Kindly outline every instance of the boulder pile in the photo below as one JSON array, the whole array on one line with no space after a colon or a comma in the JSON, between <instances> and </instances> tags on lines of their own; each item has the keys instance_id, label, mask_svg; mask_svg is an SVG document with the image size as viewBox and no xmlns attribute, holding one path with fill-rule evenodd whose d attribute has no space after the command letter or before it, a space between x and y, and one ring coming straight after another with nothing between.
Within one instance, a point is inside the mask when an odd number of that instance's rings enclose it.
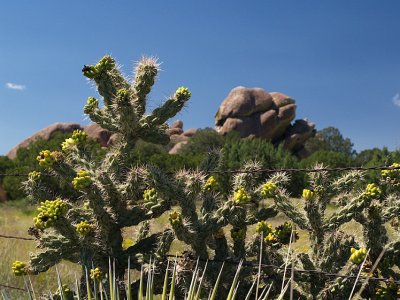
<instances>
[{"instance_id":1,"label":"boulder pile","mask_svg":"<svg viewBox=\"0 0 400 300\"><path fill-rule=\"evenodd\" d=\"M273 92L269 93L261 88L257 88L235 87L228 95L221 104L215 116L215 128L218 133L225 135L233 131L238 132L242 138L253 137L263 138L274 143L283 143L285 148L297 154L301 154L304 149L304 144L307 139L315 135L315 124L308 121L307 119L297 120L292 123L295 118L296 112L296 107L295 100L289 96L278 92Z\"/></svg>"}]
</instances>

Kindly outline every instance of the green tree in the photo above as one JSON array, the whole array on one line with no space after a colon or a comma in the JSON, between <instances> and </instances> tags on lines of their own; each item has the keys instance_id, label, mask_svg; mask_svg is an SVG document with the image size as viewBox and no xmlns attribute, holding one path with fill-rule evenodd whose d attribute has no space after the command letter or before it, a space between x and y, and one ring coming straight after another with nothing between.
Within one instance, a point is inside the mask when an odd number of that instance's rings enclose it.
<instances>
[{"instance_id":1,"label":"green tree","mask_svg":"<svg viewBox=\"0 0 400 300\"><path fill-rule=\"evenodd\" d=\"M193 155L206 154L211 151L221 149L224 144L224 137L218 134L214 129L210 128L204 128L206 129L201 129L197 131L195 135L189 140L187 144L183 146L181 153L184 154L189 154Z\"/></svg>"},{"instance_id":2,"label":"green tree","mask_svg":"<svg viewBox=\"0 0 400 300\"><path fill-rule=\"evenodd\" d=\"M353 148L353 144L349 138L344 138L338 129L334 127L327 127L317 132L316 136L311 138L306 142L305 146L308 152L311 153L321 150L338 152L343 153L349 155L354 155L355 153Z\"/></svg>"}]
</instances>

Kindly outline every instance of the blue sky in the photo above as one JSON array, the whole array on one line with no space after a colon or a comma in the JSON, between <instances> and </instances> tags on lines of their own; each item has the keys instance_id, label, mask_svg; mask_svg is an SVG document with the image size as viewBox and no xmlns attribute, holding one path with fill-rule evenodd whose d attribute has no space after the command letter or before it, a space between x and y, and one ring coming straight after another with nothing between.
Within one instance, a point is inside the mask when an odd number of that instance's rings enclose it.
<instances>
[{"instance_id":1,"label":"blue sky","mask_svg":"<svg viewBox=\"0 0 400 300\"><path fill-rule=\"evenodd\" d=\"M318 129L333 125L353 141L357 150L386 146L392 149L400 147L400 27L399 19L400 1L351 0L317 1L300 0L286 1L217 1L213 0L193 1L122 1L71 1L2 1L0 8L0 154L5 154L16 144L33 133L55 122L76 122L87 124L82 108L88 97L97 93L81 74L83 64L93 64L105 54L111 54L122 64L124 73L131 76L134 62L144 55L158 56L162 63L162 70L150 98L152 108L160 103L180 85L188 86L192 92L191 102L177 118L184 120L184 128L213 126L213 117L220 103L232 88L239 85L264 88L269 91L279 91L294 97L298 103L297 118L307 118L316 123Z\"/></svg>"}]
</instances>

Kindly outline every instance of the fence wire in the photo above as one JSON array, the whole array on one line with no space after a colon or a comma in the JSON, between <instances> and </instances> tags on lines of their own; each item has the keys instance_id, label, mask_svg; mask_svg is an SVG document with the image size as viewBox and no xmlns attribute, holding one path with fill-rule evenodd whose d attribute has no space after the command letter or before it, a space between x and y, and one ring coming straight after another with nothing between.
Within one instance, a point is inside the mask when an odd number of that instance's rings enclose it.
<instances>
[{"instance_id":1,"label":"fence wire","mask_svg":"<svg viewBox=\"0 0 400 300\"><path fill-rule=\"evenodd\" d=\"M375 166L371 167L338 167L306 168L263 168L256 170L211 170L204 172L210 174L229 174L252 173L270 173L285 172L289 173L302 172L307 173L330 172L353 171L371 171L394 170L400 170L400 167L386 166ZM14 173L9 174L5 173L0 173L0 177L26 177L30 174L22 173ZM53 174L41 173L42 176L54 176Z\"/></svg>"}]
</instances>

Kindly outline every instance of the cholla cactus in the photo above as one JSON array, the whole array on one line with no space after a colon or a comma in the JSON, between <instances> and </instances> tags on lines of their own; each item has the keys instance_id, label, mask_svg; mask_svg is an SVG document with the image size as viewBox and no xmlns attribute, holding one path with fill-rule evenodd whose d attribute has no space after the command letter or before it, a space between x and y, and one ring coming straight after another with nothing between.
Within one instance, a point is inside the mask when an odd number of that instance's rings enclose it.
<instances>
[{"instance_id":1,"label":"cholla cactus","mask_svg":"<svg viewBox=\"0 0 400 300\"><path fill-rule=\"evenodd\" d=\"M334 180L325 172L319 172L311 173L309 187L303 191L304 205L302 209L293 203L283 186L278 184L278 188L273 197L277 209L284 213L300 229L307 231L310 239L311 249L310 253L302 253L297 255L297 267L312 270L351 275L356 275L365 258L367 260L363 266L363 274L367 275L371 264L377 260L383 249L387 250L376 270L382 276L389 277L400 264L400 238L389 241L386 229L384 225L390 221L399 217L400 209L400 197L390 186L397 174L393 172L383 172L382 186L380 187L375 184L367 184L364 191L357 192L356 187L363 183L364 174L358 171L351 171ZM338 278L334 279L312 274L297 276L296 281L306 294L314 295L313 299L340 299L349 294L355 282L349 279ZM357 241L357 237L346 234L341 230L341 226L351 221L357 221L363 228L363 239ZM374 298L376 289L379 288L375 282L370 281L364 293L367 298ZM326 213L327 206L334 203L340 206L332 216ZM271 177L270 181L278 182L276 175ZM266 239L274 239L274 234L270 233ZM384 293L383 288L380 288L379 293Z\"/></svg>"},{"instance_id":2,"label":"cholla cactus","mask_svg":"<svg viewBox=\"0 0 400 300\"><path fill-rule=\"evenodd\" d=\"M56 178L60 188L46 185L39 173L32 173L24 185L26 191L31 198L41 203L34 221L34 227L29 231L37 238L39 251L31 256L30 263L25 266L15 265L15 269L18 274L25 270L33 274L45 271L62 259L81 264L83 273L95 266L92 276L98 279L99 270L107 270L109 261L115 261L115 272L117 280L123 280L129 257L131 258L131 268L140 268L141 260L151 256L160 257L168 251L172 240L172 230L167 228L164 232L149 234L148 230L141 231L134 245L124 248L122 233L125 227L147 225L147 221L159 216L169 209L176 196L176 182L171 176L152 166L138 166L132 155L136 142L140 140L166 145L169 141L166 121L179 112L192 95L186 87L179 87L166 102L149 114L145 114L147 97L155 81L159 68L157 61L152 58L144 58L138 62L133 82L127 81L120 71L114 59L106 55L95 65L83 67L83 74L95 83L99 93L103 98L103 106L93 97L88 98L84 111L92 121L118 136L114 146L110 148L103 159L96 158L96 153L92 153L86 133L77 130L61 144L62 152L43 150L37 158L39 165ZM69 194L59 194L67 189Z\"/></svg>"}]
</instances>

